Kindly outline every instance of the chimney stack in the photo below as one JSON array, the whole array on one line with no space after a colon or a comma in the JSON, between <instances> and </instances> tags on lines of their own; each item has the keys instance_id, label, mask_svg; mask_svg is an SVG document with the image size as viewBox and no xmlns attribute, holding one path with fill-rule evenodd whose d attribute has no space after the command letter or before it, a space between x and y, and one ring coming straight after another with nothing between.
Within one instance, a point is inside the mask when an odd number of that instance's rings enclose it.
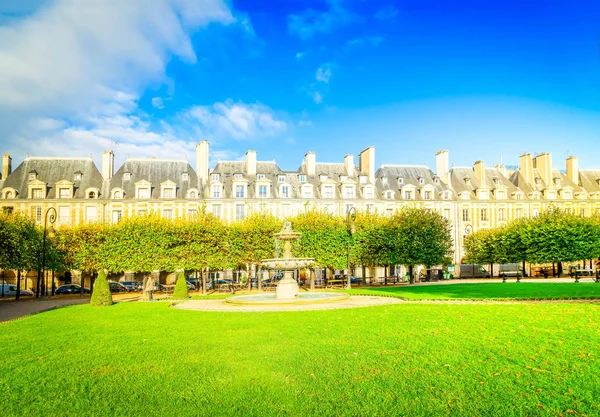
<instances>
[{"instance_id":1,"label":"chimney stack","mask_svg":"<svg viewBox=\"0 0 600 417\"><path fill-rule=\"evenodd\" d=\"M196 149L196 172L199 180L201 184L205 184L208 182L209 170L209 141L202 141L197 144Z\"/></svg>"},{"instance_id":2,"label":"chimney stack","mask_svg":"<svg viewBox=\"0 0 600 417\"><path fill-rule=\"evenodd\" d=\"M312 176L316 175L316 154L313 152L307 152L305 156L305 163L306 165L307 175Z\"/></svg>"},{"instance_id":3,"label":"chimney stack","mask_svg":"<svg viewBox=\"0 0 600 417\"><path fill-rule=\"evenodd\" d=\"M480 189L486 186L485 177L485 168L483 160L479 160L474 163L474 175Z\"/></svg>"},{"instance_id":4,"label":"chimney stack","mask_svg":"<svg viewBox=\"0 0 600 417\"><path fill-rule=\"evenodd\" d=\"M375 180L375 146L371 146L363 150L359 155L359 172L368 174L369 182L374 185Z\"/></svg>"},{"instance_id":5,"label":"chimney stack","mask_svg":"<svg viewBox=\"0 0 600 417\"><path fill-rule=\"evenodd\" d=\"M566 173L568 178L577 185L579 185L579 169L578 158L575 156L571 156L567 158L566 163Z\"/></svg>"},{"instance_id":6,"label":"chimney stack","mask_svg":"<svg viewBox=\"0 0 600 417\"><path fill-rule=\"evenodd\" d=\"M525 181L529 184L533 184L533 166L531 154L525 153L520 156L519 170Z\"/></svg>"},{"instance_id":7,"label":"chimney stack","mask_svg":"<svg viewBox=\"0 0 600 417\"><path fill-rule=\"evenodd\" d=\"M533 161L533 167L534 167L544 183L548 186L553 186L552 177L552 162L550 153L543 153L535 157Z\"/></svg>"},{"instance_id":8,"label":"chimney stack","mask_svg":"<svg viewBox=\"0 0 600 417\"><path fill-rule=\"evenodd\" d=\"M110 180L114 173L114 155L113 151L104 151L102 155L102 171L101 173L104 180Z\"/></svg>"},{"instance_id":9,"label":"chimney stack","mask_svg":"<svg viewBox=\"0 0 600 417\"><path fill-rule=\"evenodd\" d=\"M346 171L348 177L353 177L354 175L354 171L355 167L354 162L354 158L352 154L347 154L344 159L344 163Z\"/></svg>"},{"instance_id":10,"label":"chimney stack","mask_svg":"<svg viewBox=\"0 0 600 417\"><path fill-rule=\"evenodd\" d=\"M248 150L246 154L246 173L247 175L252 176L256 175L257 164L257 160L256 151L250 150Z\"/></svg>"},{"instance_id":11,"label":"chimney stack","mask_svg":"<svg viewBox=\"0 0 600 417\"><path fill-rule=\"evenodd\" d=\"M449 185L449 152L446 150L441 150L436 153L436 174L445 184Z\"/></svg>"},{"instance_id":12,"label":"chimney stack","mask_svg":"<svg viewBox=\"0 0 600 417\"><path fill-rule=\"evenodd\" d=\"M12 170L12 160L10 156L10 154L4 154L2 161L2 166L1 179L6 180L7 177L11 174Z\"/></svg>"}]
</instances>

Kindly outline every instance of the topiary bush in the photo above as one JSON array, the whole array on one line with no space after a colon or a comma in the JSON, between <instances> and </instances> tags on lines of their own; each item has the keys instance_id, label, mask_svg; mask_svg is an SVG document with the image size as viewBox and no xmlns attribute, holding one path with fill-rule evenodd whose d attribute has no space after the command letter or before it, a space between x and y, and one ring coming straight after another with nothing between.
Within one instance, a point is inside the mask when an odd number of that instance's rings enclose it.
<instances>
[{"instance_id":1,"label":"topiary bush","mask_svg":"<svg viewBox=\"0 0 600 417\"><path fill-rule=\"evenodd\" d=\"M187 282L185 279L184 273L183 271L179 273L175 288L173 294L172 299L177 300L184 300L189 299L189 295L188 291Z\"/></svg>"},{"instance_id":2,"label":"topiary bush","mask_svg":"<svg viewBox=\"0 0 600 417\"><path fill-rule=\"evenodd\" d=\"M94 306L109 306L113 304L112 296L107 278L106 272L103 270L99 270L98 277L95 283L93 291L91 298L90 304Z\"/></svg>"}]
</instances>

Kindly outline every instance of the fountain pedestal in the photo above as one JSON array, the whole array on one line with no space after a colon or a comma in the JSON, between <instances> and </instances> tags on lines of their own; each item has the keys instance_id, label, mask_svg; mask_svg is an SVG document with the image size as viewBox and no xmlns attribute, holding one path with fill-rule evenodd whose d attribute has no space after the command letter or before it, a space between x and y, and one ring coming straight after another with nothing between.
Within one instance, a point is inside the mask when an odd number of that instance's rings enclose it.
<instances>
[{"instance_id":1,"label":"fountain pedestal","mask_svg":"<svg viewBox=\"0 0 600 417\"><path fill-rule=\"evenodd\" d=\"M291 271L284 271L284 277L277 286L276 291L276 300L288 300L293 299L297 297L299 293L299 288L298 284L294 279Z\"/></svg>"}]
</instances>

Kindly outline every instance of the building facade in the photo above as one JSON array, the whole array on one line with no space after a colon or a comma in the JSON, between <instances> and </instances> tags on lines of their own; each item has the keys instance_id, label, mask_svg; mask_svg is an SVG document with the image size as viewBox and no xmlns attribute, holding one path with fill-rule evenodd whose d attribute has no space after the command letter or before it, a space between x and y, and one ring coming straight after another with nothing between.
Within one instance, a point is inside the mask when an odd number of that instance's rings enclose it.
<instances>
[{"instance_id":1,"label":"building facade","mask_svg":"<svg viewBox=\"0 0 600 417\"><path fill-rule=\"evenodd\" d=\"M344 216L352 206L361 211L389 215L405 207L421 207L435 211L452 222L453 227L454 261L458 264L464 255L462 244L465 236L480 229L500 226L520 217L534 216L552 206L585 216L600 212L600 170L579 170L577 157L567 158L564 171L554 168L551 155L546 153L534 157L527 153L520 156L519 166L511 169L502 165L487 168L483 161L476 161L472 167L450 167L448 151L439 151L436 155L435 172L423 165L382 165L375 168L375 148L371 146L359 153L357 164L353 155L348 155L339 163L319 163L315 153L308 152L298 169L293 171L282 171L274 161L258 161L256 151L247 151L245 161L218 162L212 170L209 166L209 144L204 140L196 146L196 171L186 160L129 158L115 173L114 154L107 151L103 153L101 171L90 158L53 158L27 157L13 172L10 154L3 155L0 183L0 210L25 212L41 224L47 209L53 206L58 212L58 226L94 222L114 223L125 217L156 212L167 218L192 217L202 208L229 222L239 220L256 211L265 211L282 218L315 209Z\"/></svg>"}]
</instances>

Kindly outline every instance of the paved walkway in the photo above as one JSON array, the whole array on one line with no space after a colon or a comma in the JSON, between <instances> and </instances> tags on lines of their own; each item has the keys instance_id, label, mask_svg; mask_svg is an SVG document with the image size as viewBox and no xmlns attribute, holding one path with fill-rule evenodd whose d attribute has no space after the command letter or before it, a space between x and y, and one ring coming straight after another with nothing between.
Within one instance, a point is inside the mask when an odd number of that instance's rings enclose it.
<instances>
[{"instance_id":1,"label":"paved walkway","mask_svg":"<svg viewBox=\"0 0 600 417\"><path fill-rule=\"evenodd\" d=\"M175 304L173 308L185 310L207 311L230 312L266 312L299 311L331 310L386 305L400 304L406 302L400 299L388 297L366 296L351 296L348 300L326 303L299 305L238 305L228 304L223 300L193 300Z\"/></svg>"},{"instance_id":2,"label":"paved walkway","mask_svg":"<svg viewBox=\"0 0 600 417\"><path fill-rule=\"evenodd\" d=\"M34 299L14 301L15 300L3 300L0 304L0 323L42 312L69 305L84 304L89 303L89 297L80 298L78 297L71 297L67 298L60 298L40 300Z\"/></svg>"}]
</instances>

